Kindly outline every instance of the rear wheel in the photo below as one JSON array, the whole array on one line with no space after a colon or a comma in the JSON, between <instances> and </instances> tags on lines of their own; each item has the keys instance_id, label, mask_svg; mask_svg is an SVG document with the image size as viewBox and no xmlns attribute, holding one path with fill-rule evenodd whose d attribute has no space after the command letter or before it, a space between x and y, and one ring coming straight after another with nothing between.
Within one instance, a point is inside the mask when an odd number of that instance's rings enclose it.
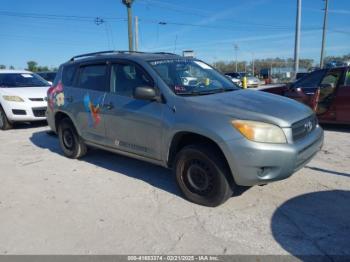
<instances>
[{"instance_id":1,"label":"rear wheel","mask_svg":"<svg viewBox=\"0 0 350 262\"><path fill-rule=\"evenodd\" d=\"M60 145L66 157L74 159L80 158L85 155L87 151L87 147L84 142L80 137L77 132L72 122L67 118L61 120L58 127L58 134Z\"/></svg>"},{"instance_id":2,"label":"rear wheel","mask_svg":"<svg viewBox=\"0 0 350 262\"><path fill-rule=\"evenodd\" d=\"M188 200L201 205L213 207L217 206L223 203L231 197L233 193L233 191L228 179L231 174L226 166L225 161L215 154L216 150L204 145L191 145L182 149L177 155L175 161L174 170L178 186Z\"/></svg>"},{"instance_id":3,"label":"rear wheel","mask_svg":"<svg viewBox=\"0 0 350 262\"><path fill-rule=\"evenodd\" d=\"M3 130L7 130L12 128L13 126L12 124L8 119L5 112L4 111L1 105L0 106L0 129Z\"/></svg>"}]
</instances>

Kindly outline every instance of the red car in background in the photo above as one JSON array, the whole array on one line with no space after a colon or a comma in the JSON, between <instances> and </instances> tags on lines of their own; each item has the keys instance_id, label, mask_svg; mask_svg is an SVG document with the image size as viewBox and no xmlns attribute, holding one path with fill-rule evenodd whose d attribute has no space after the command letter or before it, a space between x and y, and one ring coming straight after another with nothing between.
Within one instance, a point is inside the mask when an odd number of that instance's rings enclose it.
<instances>
[{"instance_id":1,"label":"red car in background","mask_svg":"<svg viewBox=\"0 0 350 262\"><path fill-rule=\"evenodd\" d=\"M323 123L327 123L350 124L350 67L340 67L338 68L322 69L313 72L291 84L278 86L270 88L262 88L260 90L288 97L310 106L317 114L319 122Z\"/></svg>"}]
</instances>

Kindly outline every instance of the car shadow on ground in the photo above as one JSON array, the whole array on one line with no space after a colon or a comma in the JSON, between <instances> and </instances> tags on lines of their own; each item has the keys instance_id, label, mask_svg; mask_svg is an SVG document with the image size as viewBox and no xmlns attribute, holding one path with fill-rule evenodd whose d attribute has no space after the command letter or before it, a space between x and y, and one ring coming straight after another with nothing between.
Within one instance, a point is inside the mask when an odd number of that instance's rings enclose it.
<instances>
[{"instance_id":1,"label":"car shadow on ground","mask_svg":"<svg viewBox=\"0 0 350 262\"><path fill-rule=\"evenodd\" d=\"M346 133L350 133L350 125L333 124L320 124L320 125L324 130L328 131L341 132Z\"/></svg>"},{"instance_id":2,"label":"car shadow on ground","mask_svg":"<svg viewBox=\"0 0 350 262\"><path fill-rule=\"evenodd\" d=\"M345 261L350 258L350 207L349 203L350 195L350 191L338 190L324 191L310 193L298 196L287 201L277 208L273 215L271 222L271 227L274 238L284 249L294 256L304 261Z\"/></svg>"},{"instance_id":3,"label":"car shadow on ground","mask_svg":"<svg viewBox=\"0 0 350 262\"><path fill-rule=\"evenodd\" d=\"M87 155L78 161L85 161L89 163L108 170L122 174L129 177L141 180L153 186L182 198L180 192L177 187L176 182L171 170L161 167L142 161L120 155L97 149L90 149ZM59 145L58 137L47 131L41 131L39 132L34 132L30 138L32 143L40 148L47 149L56 154L63 155L63 153ZM71 160L75 162L79 160Z\"/></svg>"},{"instance_id":4,"label":"car shadow on ground","mask_svg":"<svg viewBox=\"0 0 350 262\"><path fill-rule=\"evenodd\" d=\"M13 129L26 129L40 127L47 126L47 122L45 121L35 121L33 122L22 122L14 123Z\"/></svg>"}]
</instances>

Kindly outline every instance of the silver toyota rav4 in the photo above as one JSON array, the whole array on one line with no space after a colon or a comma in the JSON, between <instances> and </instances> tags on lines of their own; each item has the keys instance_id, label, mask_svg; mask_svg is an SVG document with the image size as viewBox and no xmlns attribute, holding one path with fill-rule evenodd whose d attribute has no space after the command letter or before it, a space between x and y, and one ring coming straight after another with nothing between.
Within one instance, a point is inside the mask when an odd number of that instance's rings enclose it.
<instances>
[{"instance_id":1,"label":"silver toyota rav4","mask_svg":"<svg viewBox=\"0 0 350 262\"><path fill-rule=\"evenodd\" d=\"M86 153L88 146L99 148L154 163L174 170L177 183L186 198L195 203L208 206L217 206L231 197L238 186L250 186L264 184L286 178L304 166L320 149L323 143L323 131L319 126L314 113L307 107L290 99L259 91L241 89L209 65L199 60L166 53L151 53L112 51L107 51L76 56L60 66L54 83L48 92L48 102L47 119L52 130L58 134L60 144L65 155L70 158L80 158Z\"/></svg>"}]
</instances>

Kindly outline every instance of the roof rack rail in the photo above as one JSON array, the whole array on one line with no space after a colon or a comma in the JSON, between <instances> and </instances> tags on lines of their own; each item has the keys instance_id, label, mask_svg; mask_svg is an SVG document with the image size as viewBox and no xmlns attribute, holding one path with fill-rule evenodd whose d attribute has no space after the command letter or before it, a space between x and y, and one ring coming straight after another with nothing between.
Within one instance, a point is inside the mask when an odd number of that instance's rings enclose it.
<instances>
[{"instance_id":1,"label":"roof rack rail","mask_svg":"<svg viewBox=\"0 0 350 262\"><path fill-rule=\"evenodd\" d=\"M70 61L74 61L75 59L85 57L97 55L102 54L110 53L114 53L116 51L112 50L108 50L110 51L105 51L95 52L83 54L75 56L73 56L70 60Z\"/></svg>"},{"instance_id":2,"label":"roof rack rail","mask_svg":"<svg viewBox=\"0 0 350 262\"><path fill-rule=\"evenodd\" d=\"M154 54L164 54L173 55L177 55L177 54L169 52L154 52Z\"/></svg>"},{"instance_id":3,"label":"roof rack rail","mask_svg":"<svg viewBox=\"0 0 350 262\"><path fill-rule=\"evenodd\" d=\"M103 51L88 53L75 56L74 56L69 60L72 61L73 61L78 58L88 57L97 55L113 53L119 53L123 54L128 53L143 53L145 52L135 51L119 50L109 50L107 51Z\"/></svg>"}]
</instances>

